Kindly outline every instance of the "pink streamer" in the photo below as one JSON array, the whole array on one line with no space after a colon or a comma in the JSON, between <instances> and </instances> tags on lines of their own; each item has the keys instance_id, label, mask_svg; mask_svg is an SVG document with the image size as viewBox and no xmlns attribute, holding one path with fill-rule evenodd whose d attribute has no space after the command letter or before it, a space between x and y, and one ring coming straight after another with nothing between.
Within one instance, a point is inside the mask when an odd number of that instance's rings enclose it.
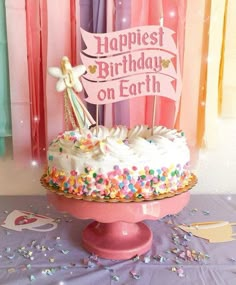
<instances>
[{"instance_id":1,"label":"pink streamer","mask_svg":"<svg viewBox=\"0 0 236 285\"><path fill-rule=\"evenodd\" d=\"M161 0L157 1L150 0L150 6L151 8L148 20L149 24L160 24L161 17L163 17L164 26L176 31L176 24L174 21L177 21L177 16L173 17L173 23L172 22L172 18L169 16L170 12L175 12L175 7L176 3ZM161 97L157 97L156 110L156 114L155 125L163 125L170 128L174 128L175 106L175 102L167 98ZM146 98L146 113L145 122L151 126L153 112L152 111L154 99L152 98ZM152 11L159 11L159 13L155 13ZM156 2L156 7L154 6Z\"/></svg>"},{"instance_id":2,"label":"pink streamer","mask_svg":"<svg viewBox=\"0 0 236 285\"><path fill-rule=\"evenodd\" d=\"M46 15L40 11L43 7L43 0L36 0L34 1L26 1L26 14L27 40L28 62L29 89L30 91L30 106L31 136L31 148L33 160L40 162L41 158L44 158L45 154L45 126L44 103L44 98L45 96L43 70L46 68L42 64L43 62L42 57L43 53L42 36L47 31L40 24L46 21L42 16Z\"/></svg>"},{"instance_id":3,"label":"pink streamer","mask_svg":"<svg viewBox=\"0 0 236 285\"><path fill-rule=\"evenodd\" d=\"M107 9L106 13L107 15L106 22L106 26L107 32L112 32L114 28L114 2L112 1L107 1ZM104 106L104 125L108 127L111 127L113 124L114 119L113 116L112 108L112 104L108 104Z\"/></svg>"},{"instance_id":4,"label":"pink streamer","mask_svg":"<svg viewBox=\"0 0 236 285\"><path fill-rule=\"evenodd\" d=\"M184 23L183 19L179 24L179 15L180 13L182 18L185 13L186 5L185 0L181 1L165 0L166 1L158 0L159 1L153 0L146 1L142 0L132 0L132 26L136 26L152 24L156 25L160 24L160 19L163 15L164 21L164 26L165 26L175 31L179 40L177 46L182 55L183 47L183 36ZM132 101L130 116L130 124L133 125L137 123L145 123L151 125L153 110L152 112L154 98L153 100L152 96L147 98L139 98ZM163 125L171 128L175 126L174 125L176 114L176 107L175 102L167 98L161 97L157 97L157 113L155 121L157 125ZM179 62L177 65L178 72L180 71L178 66ZM141 15L137 12L141 10ZM178 36L180 32L181 36Z\"/></svg>"},{"instance_id":5,"label":"pink streamer","mask_svg":"<svg viewBox=\"0 0 236 285\"><path fill-rule=\"evenodd\" d=\"M76 43L77 37L76 20L76 1L74 0L70 0L70 17L71 23L70 21L71 31L71 60L72 66L76 65L77 61L77 41Z\"/></svg>"},{"instance_id":6,"label":"pink streamer","mask_svg":"<svg viewBox=\"0 0 236 285\"><path fill-rule=\"evenodd\" d=\"M128 28L130 28L131 16L131 10L130 1L115 1L116 5L115 9L115 16L114 14L115 21L114 26L114 30L122 30ZM121 102L115 103L117 104L112 104L113 114L113 125L115 124L119 125L119 124L123 125L127 125L128 127L132 126L130 124L130 100L126 100L128 101ZM124 19L126 20L121 20Z\"/></svg>"},{"instance_id":7,"label":"pink streamer","mask_svg":"<svg viewBox=\"0 0 236 285\"><path fill-rule=\"evenodd\" d=\"M72 57L71 40L71 21L70 17L71 13L70 1L66 0L56 0L47 2L48 14L48 45L47 60L46 67L59 66L62 56L67 56L70 58ZM64 130L64 114L63 93L56 93L55 86L56 82L54 77L53 79L48 73L46 77L46 135L48 140L47 143L48 143L60 132Z\"/></svg>"},{"instance_id":8,"label":"pink streamer","mask_svg":"<svg viewBox=\"0 0 236 285\"><path fill-rule=\"evenodd\" d=\"M48 144L58 133L64 130L64 113L63 94L58 94L55 89L55 79L48 75L47 70L48 66L59 66L62 56L67 55L75 65L77 56L77 41L78 31L75 30L79 19L76 8L79 4L79 1L71 0L57 0L53 1L41 0L30 1L22 0L6 0L6 7L8 38L10 79L11 89L13 144L14 160L29 164L32 159L39 161L45 157L45 151Z\"/></svg>"},{"instance_id":9,"label":"pink streamer","mask_svg":"<svg viewBox=\"0 0 236 285\"><path fill-rule=\"evenodd\" d=\"M26 21L25 0L20 0L16 1L12 0L6 0L6 11L7 27L8 43L9 69L11 100L12 125L13 141L13 153L15 161L24 164L29 164L29 162L32 158L31 153L31 137L30 114L29 82L28 77L28 73L26 29Z\"/></svg>"}]
</instances>

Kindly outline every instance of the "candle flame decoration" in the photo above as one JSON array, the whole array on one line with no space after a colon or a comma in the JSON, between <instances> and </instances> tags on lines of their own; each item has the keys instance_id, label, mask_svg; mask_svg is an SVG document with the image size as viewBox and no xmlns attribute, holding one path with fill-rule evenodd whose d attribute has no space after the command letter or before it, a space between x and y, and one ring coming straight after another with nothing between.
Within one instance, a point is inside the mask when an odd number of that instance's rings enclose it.
<instances>
[{"instance_id":1,"label":"candle flame decoration","mask_svg":"<svg viewBox=\"0 0 236 285\"><path fill-rule=\"evenodd\" d=\"M80 92L84 89L80 81L80 77L86 72L86 68L84 65L80 65L72 67L68 57L64 56L61 61L61 68L57 67L50 67L48 70L49 74L58 79L56 86L56 90L59 92L64 92L65 119L66 124L68 128L69 121L74 129L78 128L80 130L84 128L88 128L92 125L97 124L82 101L76 93L76 92Z\"/></svg>"}]
</instances>

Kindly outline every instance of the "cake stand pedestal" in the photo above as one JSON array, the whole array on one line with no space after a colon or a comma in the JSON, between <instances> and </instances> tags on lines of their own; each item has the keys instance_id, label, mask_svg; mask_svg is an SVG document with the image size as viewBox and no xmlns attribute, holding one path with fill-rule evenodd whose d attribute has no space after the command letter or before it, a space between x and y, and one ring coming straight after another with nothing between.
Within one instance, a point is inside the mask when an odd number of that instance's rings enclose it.
<instances>
[{"instance_id":1,"label":"cake stand pedestal","mask_svg":"<svg viewBox=\"0 0 236 285\"><path fill-rule=\"evenodd\" d=\"M83 246L86 250L103 258L119 260L128 259L145 253L151 248L153 236L151 230L141 221L146 220L156 220L170 214L176 214L182 210L187 204L191 193L187 192L165 199L140 202L130 202L126 203L116 202L100 202L80 200L59 195L48 190L47 194L49 202L60 212L66 212L79 219L91 219L95 220L84 229L82 235L82 242Z\"/></svg>"}]
</instances>

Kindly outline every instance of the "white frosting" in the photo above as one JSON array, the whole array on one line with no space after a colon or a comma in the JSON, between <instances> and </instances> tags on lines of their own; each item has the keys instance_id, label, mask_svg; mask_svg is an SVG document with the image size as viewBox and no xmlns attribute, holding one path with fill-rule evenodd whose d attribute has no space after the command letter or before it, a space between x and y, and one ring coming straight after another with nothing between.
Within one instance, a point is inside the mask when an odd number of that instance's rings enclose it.
<instances>
[{"instance_id":1,"label":"white frosting","mask_svg":"<svg viewBox=\"0 0 236 285\"><path fill-rule=\"evenodd\" d=\"M151 129L146 125L138 125L133 128L129 130L128 134L128 138L130 139L134 138L139 137L145 138L151 134Z\"/></svg>"},{"instance_id":2,"label":"white frosting","mask_svg":"<svg viewBox=\"0 0 236 285\"><path fill-rule=\"evenodd\" d=\"M95 127L91 130L84 131L81 135L78 131L66 132L53 141L48 150L48 157L52 157L47 161L50 168L55 167L59 170L69 174L73 170L79 173L83 173L86 166L90 166L96 171L102 170L106 173L110 171L117 165L121 168L131 168L135 165L138 169L142 169L147 166L151 169L156 169L173 165L179 165L184 166L190 159L190 154L186 142L185 136L176 130L171 130L164 127L155 127L153 131L145 125L141 125L133 128L128 131L125 126L118 126L110 129L99 125L98 132Z\"/></svg>"}]
</instances>

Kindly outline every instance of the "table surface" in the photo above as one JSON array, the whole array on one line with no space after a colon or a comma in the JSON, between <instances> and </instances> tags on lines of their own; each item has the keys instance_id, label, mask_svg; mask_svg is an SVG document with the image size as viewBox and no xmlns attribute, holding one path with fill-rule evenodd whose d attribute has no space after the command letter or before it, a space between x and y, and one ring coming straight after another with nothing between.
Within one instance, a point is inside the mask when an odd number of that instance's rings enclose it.
<instances>
[{"instance_id":1,"label":"table surface","mask_svg":"<svg viewBox=\"0 0 236 285\"><path fill-rule=\"evenodd\" d=\"M28 230L14 231L0 226L0 238L1 242L0 253L0 284L8 285L43 284L74 285L112 284L133 285L149 284L186 285L192 284L205 285L231 285L236 284L236 241L217 243L210 243L204 239L189 235L179 229L177 225L213 221L223 221L236 222L236 195L201 195L193 194L188 204L179 214L164 217L160 220L144 220L145 224L149 226L153 233L153 243L149 252L142 256L132 259L119 261L103 259L92 255L84 250L81 245L82 230L92 221L75 219L68 214L60 213L49 204L46 196L0 196L0 224L2 224L8 215L14 210L26 211L47 216L54 219L58 225L56 229L46 232L40 232ZM236 226L233 226L234 232L236 232Z\"/></svg>"}]
</instances>

